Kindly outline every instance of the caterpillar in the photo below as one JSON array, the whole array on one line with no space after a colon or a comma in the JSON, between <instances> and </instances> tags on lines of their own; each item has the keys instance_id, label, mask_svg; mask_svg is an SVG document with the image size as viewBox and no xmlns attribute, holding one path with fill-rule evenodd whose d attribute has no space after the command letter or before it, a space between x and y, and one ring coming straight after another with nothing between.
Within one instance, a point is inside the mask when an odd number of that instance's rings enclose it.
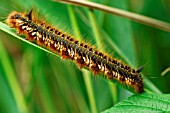
<instances>
[{"instance_id":1,"label":"caterpillar","mask_svg":"<svg viewBox=\"0 0 170 113\"><path fill-rule=\"evenodd\" d=\"M68 59L72 60L81 68L89 68L94 75L102 73L107 78L111 80L115 80L132 88L138 93L140 93L144 92L144 88L143 79L140 73L143 69L143 67L140 68L136 70L114 58L112 58L104 53L98 51L87 44L74 39L73 37L68 35L57 29L35 18L32 10L28 13L21 13L14 11L9 14L7 18L7 23L10 27L15 28L19 35L20 34L24 35L27 37L24 39L31 41L31 42L35 42L39 45L46 48L59 55L64 59Z\"/></svg>"}]
</instances>

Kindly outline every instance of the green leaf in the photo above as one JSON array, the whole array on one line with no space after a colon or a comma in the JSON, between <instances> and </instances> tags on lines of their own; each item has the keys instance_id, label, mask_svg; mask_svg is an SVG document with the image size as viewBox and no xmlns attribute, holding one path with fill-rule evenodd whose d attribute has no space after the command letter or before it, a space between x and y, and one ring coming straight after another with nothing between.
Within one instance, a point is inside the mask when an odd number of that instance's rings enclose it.
<instances>
[{"instance_id":1,"label":"green leaf","mask_svg":"<svg viewBox=\"0 0 170 113\"><path fill-rule=\"evenodd\" d=\"M158 95L160 94L154 94L144 93L142 94L134 95L125 100L124 100L121 102L120 102L113 107L101 113L122 112L135 112L135 113L140 111L141 112L170 112L170 94L164 94Z\"/></svg>"}]
</instances>

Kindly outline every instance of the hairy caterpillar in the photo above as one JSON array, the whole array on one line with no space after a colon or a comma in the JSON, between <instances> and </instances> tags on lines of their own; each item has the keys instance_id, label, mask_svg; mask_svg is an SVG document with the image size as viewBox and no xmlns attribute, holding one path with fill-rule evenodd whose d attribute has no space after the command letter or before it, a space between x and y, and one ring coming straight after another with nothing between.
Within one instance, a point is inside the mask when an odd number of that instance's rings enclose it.
<instances>
[{"instance_id":1,"label":"hairy caterpillar","mask_svg":"<svg viewBox=\"0 0 170 113\"><path fill-rule=\"evenodd\" d=\"M112 58L105 54L96 50L87 44L79 42L66 34L57 29L46 24L34 18L32 11L32 10L28 14L16 12L16 11L10 13L7 19L7 24L11 27L16 29L19 34L23 34L25 35L27 40L31 41L35 41L37 44L46 48L47 48L55 53L59 54L63 59L70 59L74 61L80 68L87 67L94 73L92 74L97 74L101 73L111 80L115 79L121 83L131 87L138 93L142 93L144 91L144 87L143 80L140 73L142 71L143 67L137 70L133 69L127 65L122 63L116 59Z\"/></svg>"}]
</instances>

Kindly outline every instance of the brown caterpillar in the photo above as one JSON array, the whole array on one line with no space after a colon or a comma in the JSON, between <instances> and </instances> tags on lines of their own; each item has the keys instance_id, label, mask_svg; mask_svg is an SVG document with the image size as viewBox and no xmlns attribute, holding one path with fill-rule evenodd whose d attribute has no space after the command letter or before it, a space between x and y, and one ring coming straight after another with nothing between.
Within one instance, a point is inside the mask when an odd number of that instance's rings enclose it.
<instances>
[{"instance_id":1,"label":"brown caterpillar","mask_svg":"<svg viewBox=\"0 0 170 113\"><path fill-rule=\"evenodd\" d=\"M15 11L11 13L10 13L7 19L7 24L11 27L16 29L19 34L23 34L26 35L26 39L30 41L34 41L39 45L44 47L47 48L55 53L59 54L63 59L70 59L74 61L80 68L84 67L88 67L93 73L93 74L97 74L101 73L105 75L108 79L112 80L115 79L121 83L131 87L134 88L137 93L141 93L144 91L144 87L143 80L140 73L142 71L143 67L137 70L131 68L127 65L122 63L116 59L110 57L101 52L99 52L88 45L84 43L82 43L74 39L70 36L68 36L64 33L63 33L59 30L44 23L34 18L32 11L31 10L29 14L21 13Z\"/></svg>"}]
</instances>

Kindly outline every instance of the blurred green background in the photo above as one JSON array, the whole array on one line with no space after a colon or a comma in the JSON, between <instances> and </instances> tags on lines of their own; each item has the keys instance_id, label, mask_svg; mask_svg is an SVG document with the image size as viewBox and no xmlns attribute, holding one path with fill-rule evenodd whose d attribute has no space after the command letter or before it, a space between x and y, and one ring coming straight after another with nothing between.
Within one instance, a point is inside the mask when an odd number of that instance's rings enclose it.
<instances>
[{"instance_id":1,"label":"blurred green background","mask_svg":"<svg viewBox=\"0 0 170 113\"><path fill-rule=\"evenodd\" d=\"M0 30L0 113L18 113L22 112L39 113L54 113L61 112L65 113L70 112L77 113L100 112L105 110L116 104L118 102L132 95L130 92L119 86L119 87L100 76L93 76L90 72L78 69L78 67L71 61L63 60L58 56L53 55L43 51L42 50L20 40ZM123 60L125 63L127 58L131 66L137 68L141 66L145 66L142 74L147 78L163 93L170 93L170 71L163 76L160 75L166 68L170 67L170 33L130 21L124 18L108 14L97 10L91 11L86 8L80 7L73 7L63 4L46 0L0 0L0 21L4 23L6 18L11 11L27 12L33 8L38 12L39 16L44 18L45 20L58 28L62 29L73 36L77 36L81 33L82 40L86 41L97 47L103 47L102 49L114 57ZM93 0L91 1L129 11L155 18L166 22L170 22L170 0L144 0L140 1L132 0L131 1L125 0ZM125 56L125 58L117 53L114 47L114 42ZM103 43L98 44L99 41L95 38L97 35ZM95 28L99 31L96 33ZM78 40L81 37L77 37Z\"/></svg>"}]
</instances>

